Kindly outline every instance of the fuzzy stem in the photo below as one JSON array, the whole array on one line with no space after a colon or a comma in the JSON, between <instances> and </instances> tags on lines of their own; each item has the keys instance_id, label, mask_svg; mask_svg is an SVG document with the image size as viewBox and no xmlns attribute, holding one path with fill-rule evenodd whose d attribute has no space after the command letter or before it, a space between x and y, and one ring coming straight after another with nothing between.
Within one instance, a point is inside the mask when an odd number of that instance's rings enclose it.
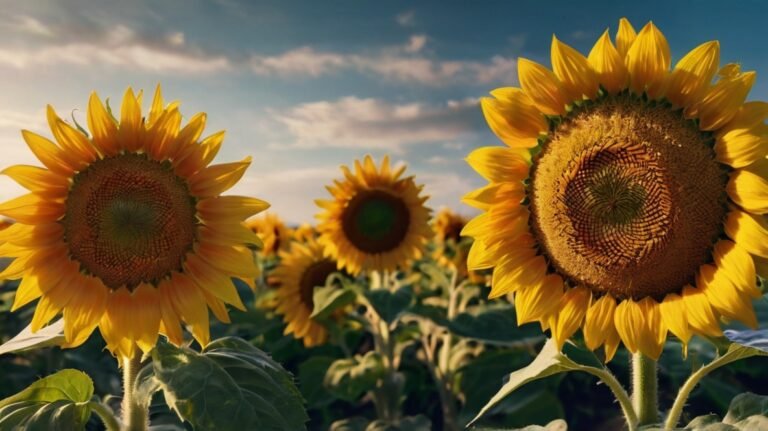
<instances>
[{"instance_id":1,"label":"fuzzy stem","mask_svg":"<svg viewBox=\"0 0 768 431\"><path fill-rule=\"evenodd\" d=\"M115 416L111 409L107 406L98 402L92 401L88 403L88 404L92 411L100 418L104 425L107 431L120 431L120 424L118 420Z\"/></svg>"},{"instance_id":2,"label":"fuzzy stem","mask_svg":"<svg viewBox=\"0 0 768 431\"><path fill-rule=\"evenodd\" d=\"M633 391L632 396L634 407L640 426L657 423L659 420L658 409L657 362L639 352L632 355L633 382L632 387Z\"/></svg>"},{"instance_id":3,"label":"fuzzy stem","mask_svg":"<svg viewBox=\"0 0 768 431\"><path fill-rule=\"evenodd\" d=\"M380 354L383 360L383 365L385 373L380 386L374 389L374 400L379 418L389 423L397 423L400 418L400 399L403 385L398 381L397 373L398 363L395 353L395 341L387 324L368 301L364 301L368 309L367 316L374 339L374 345L376 352ZM372 279L379 278L381 282L380 288L392 291L390 275L386 273L372 273Z\"/></svg>"},{"instance_id":4,"label":"fuzzy stem","mask_svg":"<svg viewBox=\"0 0 768 431\"><path fill-rule=\"evenodd\" d=\"M125 431L146 431L148 427L148 413L146 409L138 403L134 396L137 375L141 367L141 352L139 351L132 357L124 357L122 361L123 369L123 385L122 420Z\"/></svg>"}]
</instances>

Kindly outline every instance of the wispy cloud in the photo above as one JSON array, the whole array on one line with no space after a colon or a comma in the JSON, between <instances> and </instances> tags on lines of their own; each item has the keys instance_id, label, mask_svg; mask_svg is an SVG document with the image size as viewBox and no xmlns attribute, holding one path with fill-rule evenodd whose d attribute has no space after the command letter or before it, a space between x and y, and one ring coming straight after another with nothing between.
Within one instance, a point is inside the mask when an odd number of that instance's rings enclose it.
<instances>
[{"instance_id":1,"label":"wispy cloud","mask_svg":"<svg viewBox=\"0 0 768 431\"><path fill-rule=\"evenodd\" d=\"M401 26L406 27L410 27L414 26L416 22L416 18L415 11L411 10L397 14L395 17L395 21Z\"/></svg>"},{"instance_id":2,"label":"wispy cloud","mask_svg":"<svg viewBox=\"0 0 768 431\"><path fill-rule=\"evenodd\" d=\"M428 41L427 35L411 35L407 43L401 46L385 48L374 54L344 54L326 51L318 51L308 46L290 50L283 53L271 56L253 55L249 63L253 72L260 75L285 76L306 76L315 77L351 69L374 74L387 80L435 86L472 83L483 84L503 83L514 84L516 79L516 59L496 56L484 62L463 60L442 60L422 54Z\"/></svg>"},{"instance_id":3,"label":"wispy cloud","mask_svg":"<svg viewBox=\"0 0 768 431\"><path fill-rule=\"evenodd\" d=\"M383 149L397 153L402 151L405 146L414 144L453 141L482 127L475 98L449 102L443 105L430 105L422 103L411 103L397 104L378 99L349 96L333 101L322 101L305 103L283 111L272 111L273 119L288 131L289 148L340 148Z\"/></svg>"}]
</instances>

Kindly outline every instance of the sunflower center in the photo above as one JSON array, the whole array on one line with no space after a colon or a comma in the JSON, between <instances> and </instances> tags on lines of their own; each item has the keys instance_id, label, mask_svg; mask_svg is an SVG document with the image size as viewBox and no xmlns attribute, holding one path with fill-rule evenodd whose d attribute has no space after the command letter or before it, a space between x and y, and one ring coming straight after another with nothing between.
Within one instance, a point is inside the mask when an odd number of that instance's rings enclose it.
<instances>
[{"instance_id":1,"label":"sunflower center","mask_svg":"<svg viewBox=\"0 0 768 431\"><path fill-rule=\"evenodd\" d=\"M74 177L74 182L66 201L66 213L63 223L70 254L86 272L98 277L110 288L116 289L122 286L133 289L142 282L155 283L175 270L180 270L186 254L194 243L197 223L195 205L185 182L174 174L170 164L153 161L141 154L124 154L94 162Z\"/></svg>"},{"instance_id":2,"label":"sunflower center","mask_svg":"<svg viewBox=\"0 0 768 431\"><path fill-rule=\"evenodd\" d=\"M323 259L312 264L306 268L301 277L299 283L299 292L301 302L307 306L311 311L314 307L313 297L315 288L319 286L324 286L329 275L337 271L337 266L335 262L329 259Z\"/></svg>"},{"instance_id":3,"label":"sunflower center","mask_svg":"<svg viewBox=\"0 0 768 431\"><path fill-rule=\"evenodd\" d=\"M712 246L720 231L725 211L726 171L715 161L711 137L698 130L695 124L667 106L657 106L626 96L603 100L571 116L556 129L540 154L531 181L531 222L544 252L559 272L567 276L573 285L586 285L598 293L609 293L618 298L660 297L693 282L697 269L709 259Z\"/></svg>"},{"instance_id":4,"label":"sunflower center","mask_svg":"<svg viewBox=\"0 0 768 431\"><path fill-rule=\"evenodd\" d=\"M346 236L355 247L367 253L381 253L396 249L406 237L410 222L410 214L406 205L401 198L382 190L366 190L358 193L349 203L342 217L342 227Z\"/></svg>"}]
</instances>

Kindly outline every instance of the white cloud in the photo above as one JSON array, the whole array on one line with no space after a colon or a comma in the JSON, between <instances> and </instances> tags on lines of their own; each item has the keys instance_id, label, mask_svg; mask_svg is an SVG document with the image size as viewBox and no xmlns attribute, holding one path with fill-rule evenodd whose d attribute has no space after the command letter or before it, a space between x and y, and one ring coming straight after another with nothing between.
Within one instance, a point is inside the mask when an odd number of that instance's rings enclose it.
<instances>
[{"instance_id":1,"label":"white cloud","mask_svg":"<svg viewBox=\"0 0 768 431\"><path fill-rule=\"evenodd\" d=\"M405 51L409 53L416 53L422 50L426 44L427 40L426 35L414 35L410 37L408 44L404 48Z\"/></svg>"},{"instance_id":2,"label":"white cloud","mask_svg":"<svg viewBox=\"0 0 768 431\"><path fill-rule=\"evenodd\" d=\"M258 75L281 75L285 74L294 75L307 75L315 77L325 74L345 66L348 61L346 57L339 54L318 52L309 47L301 47L276 56L253 56L250 61L251 70Z\"/></svg>"},{"instance_id":3,"label":"white cloud","mask_svg":"<svg viewBox=\"0 0 768 431\"><path fill-rule=\"evenodd\" d=\"M394 104L378 99L349 96L333 101L324 101L305 103L283 111L272 112L273 119L284 127L293 142L288 147L295 148L335 148L385 149L396 153L403 151L403 147L412 144L452 141L475 130L477 126L473 112L477 110L477 101L473 99L449 102L444 105L428 105L421 103Z\"/></svg>"},{"instance_id":4,"label":"white cloud","mask_svg":"<svg viewBox=\"0 0 768 431\"><path fill-rule=\"evenodd\" d=\"M396 22L401 26L406 27L410 27L414 26L416 21L415 18L415 11L411 10L398 14L395 18Z\"/></svg>"},{"instance_id":5,"label":"white cloud","mask_svg":"<svg viewBox=\"0 0 768 431\"><path fill-rule=\"evenodd\" d=\"M44 36L49 37L54 35L51 29L36 18L26 15L21 15L12 20L11 26L21 31L38 36Z\"/></svg>"}]
</instances>

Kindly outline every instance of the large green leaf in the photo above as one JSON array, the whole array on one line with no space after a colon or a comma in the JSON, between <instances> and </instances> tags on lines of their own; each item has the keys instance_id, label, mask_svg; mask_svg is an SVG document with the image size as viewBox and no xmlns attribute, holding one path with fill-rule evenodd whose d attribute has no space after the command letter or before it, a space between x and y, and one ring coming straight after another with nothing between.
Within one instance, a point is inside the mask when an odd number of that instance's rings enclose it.
<instances>
[{"instance_id":1,"label":"large green leaf","mask_svg":"<svg viewBox=\"0 0 768 431\"><path fill-rule=\"evenodd\" d=\"M239 338L225 338L212 342L201 354L186 348L178 348L166 343L159 343L152 354L155 377L159 381L167 403L184 420L188 422L197 430L227 430L240 431L253 429L264 430L303 430L308 419L301 396L291 375L265 353Z\"/></svg>"},{"instance_id":2,"label":"large green leaf","mask_svg":"<svg viewBox=\"0 0 768 431\"><path fill-rule=\"evenodd\" d=\"M23 351L55 345L60 345L64 340L64 321L61 319L32 334L31 326L28 326L14 337L2 345L0 345L0 355L15 352Z\"/></svg>"},{"instance_id":3,"label":"large green leaf","mask_svg":"<svg viewBox=\"0 0 768 431\"><path fill-rule=\"evenodd\" d=\"M560 373L570 371L580 371L592 374L604 380L612 377L606 368L602 366L597 358L589 352L569 345L564 349L564 353L560 353L555 342L550 338L535 359L527 366L511 373L503 386L480 411L478 415L471 421L470 425L476 421L504 398L522 386L530 382Z\"/></svg>"},{"instance_id":4,"label":"large green leaf","mask_svg":"<svg viewBox=\"0 0 768 431\"><path fill-rule=\"evenodd\" d=\"M768 396L763 396L751 393L743 393L733 398L728 411L722 423L735 424L754 415L763 416L768 415Z\"/></svg>"},{"instance_id":5,"label":"large green leaf","mask_svg":"<svg viewBox=\"0 0 768 431\"><path fill-rule=\"evenodd\" d=\"M325 406L333 402L335 398L325 387L323 383L326 373L336 358L325 356L314 356L302 363L299 367L298 375L299 379L299 387L309 407L314 408Z\"/></svg>"},{"instance_id":6,"label":"large green leaf","mask_svg":"<svg viewBox=\"0 0 768 431\"><path fill-rule=\"evenodd\" d=\"M510 344L536 337L542 337L541 331L534 325L517 326L515 310L511 305L481 307L473 313L466 312L458 315L449 323L449 328L454 334L483 341L492 344Z\"/></svg>"},{"instance_id":7,"label":"large green leaf","mask_svg":"<svg viewBox=\"0 0 768 431\"><path fill-rule=\"evenodd\" d=\"M406 286L399 289L394 292L383 289L378 289L365 291L365 295L367 299L381 318L389 324L395 321L400 315L411 303L413 295L410 287Z\"/></svg>"},{"instance_id":8,"label":"large green leaf","mask_svg":"<svg viewBox=\"0 0 768 431\"><path fill-rule=\"evenodd\" d=\"M363 355L356 355L355 357L336 360L328 369L325 375L324 383L326 388L330 390L338 397L348 401L355 401L365 392L374 388L378 379L382 378L385 373L382 362L381 356L377 353L371 351Z\"/></svg>"},{"instance_id":9,"label":"large green leaf","mask_svg":"<svg viewBox=\"0 0 768 431\"><path fill-rule=\"evenodd\" d=\"M742 393L733 398L725 418L721 422L717 415L711 414L700 416L690 421L684 430L708 431L746 431L763 430L768 429L768 397L749 393ZM648 431L661 431L661 428L654 428Z\"/></svg>"},{"instance_id":10,"label":"large green leaf","mask_svg":"<svg viewBox=\"0 0 768 431\"><path fill-rule=\"evenodd\" d=\"M334 311L352 303L355 301L356 295L354 291L335 285L314 288L313 297L314 308L310 317L319 319L323 319L327 317Z\"/></svg>"},{"instance_id":11,"label":"large green leaf","mask_svg":"<svg viewBox=\"0 0 768 431\"><path fill-rule=\"evenodd\" d=\"M17 394L0 401L0 429L51 430L65 429L70 430L83 429L91 414L91 410L88 403L93 395L93 382L86 374L80 371L71 369L65 369L39 380Z\"/></svg>"}]
</instances>

